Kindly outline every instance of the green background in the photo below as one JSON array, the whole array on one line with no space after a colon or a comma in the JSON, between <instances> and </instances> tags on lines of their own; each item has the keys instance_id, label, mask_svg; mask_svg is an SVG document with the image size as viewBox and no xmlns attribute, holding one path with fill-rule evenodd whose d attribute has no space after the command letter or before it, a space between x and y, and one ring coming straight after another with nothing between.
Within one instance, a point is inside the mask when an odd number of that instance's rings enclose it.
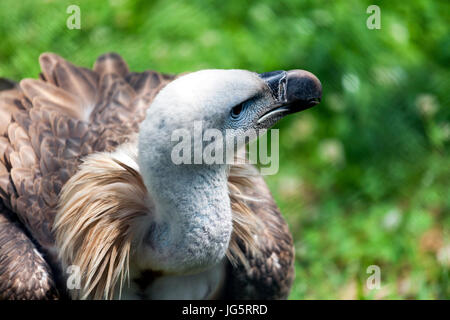
<instances>
[{"instance_id":1,"label":"green background","mask_svg":"<svg viewBox=\"0 0 450 320\"><path fill-rule=\"evenodd\" d=\"M450 46L450 2L421 0L401 1L242 1L238 0L216 1L18 1L2 0L0 4L0 76L12 78L38 77L38 54L47 51L54 52L79 65L91 66L98 55L108 51L120 52L134 72L149 69L173 73L209 68L241 68L259 72L301 68L315 73L323 83L323 102L317 107L280 121L280 171L266 179L294 235L296 246L296 278L290 299L450 299L449 267L450 263L450 110L449 106ZM81 30L69 30L66 26L67 6L75 3L81 8ZM367 8L372 3L381 7L381 30L369 30L366 26ZM381 289L369 290L366 284L370 264L381 267Z\"/></svg>"}]
</instances>

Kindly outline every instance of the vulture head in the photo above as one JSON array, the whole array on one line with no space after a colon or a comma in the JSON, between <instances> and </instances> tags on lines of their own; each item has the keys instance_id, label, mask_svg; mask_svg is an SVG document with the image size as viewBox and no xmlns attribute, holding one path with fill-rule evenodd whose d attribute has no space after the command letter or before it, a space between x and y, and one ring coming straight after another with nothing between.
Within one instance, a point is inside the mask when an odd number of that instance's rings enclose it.
<instances>
[{"instance_id":1,"label":"vulture head","mask_svg":"<svg viewBox=\"0 0 450 320\"><path fill-rule=\"evenodd\" d=\"M221 163L208 163L201 159L202 151L208 145L215 145L215 152L224 151L228 142L235 148L239 138L243 138L251 128L257 133L262 129L268 129L286 115L307 109L321 102L321 83L313 74L303 70L278 71L259 74L244 70L203 70L185 75L168 84L156 97L149 108L145 120L140 124L138 144L138 160L140 172L146 187L152 197L151 204L155 208L154 213L146 222L141 239L139 263L144 267L169 273L180 274L198 273L218 264L226 253L232 232L232 212L228 198L227 175L229 168L227 158ZM187 136L189 147L188 163L180 164L173 160L174 147L179 141L178 133ZM212 128L216 134L207 137L202 135ZM196 152L201 154L196 160ZM175 142L173 135L177 131Z\"/></svg>"}]
</instances>

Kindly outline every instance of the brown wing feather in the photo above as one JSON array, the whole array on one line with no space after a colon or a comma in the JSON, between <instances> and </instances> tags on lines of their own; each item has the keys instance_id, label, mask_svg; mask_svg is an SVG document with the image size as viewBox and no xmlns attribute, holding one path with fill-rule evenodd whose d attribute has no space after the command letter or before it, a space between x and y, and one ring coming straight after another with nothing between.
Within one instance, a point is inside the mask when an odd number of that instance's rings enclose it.
<instances>
[{"instance_id":1,"label":"brown wing feather","mask_svg":"<svg viewBox=\"0 0 450 320\"><path fill-rule=\"evenodd\" d=\"M53 279L53 275L49 265L38 251L36 246L26 234L19 223L15 221L11 213L0 203L0 299L28 300L33 299L54 299L59 296Z\"/></svg>"},{"instance_id":2,"label":"brown wing feather","mask_svg":"<svg viewBox=\"0 0 450 320\"><path fill-rule=\"evenodd\" d=\"M290 291L294 278L294 253L293 240L287 225L278 208L262 176L252 171L252 175L247 174L247 184L240 184L241 192L259 201L245 201L247 205L262 223L254 239L258 251L251 250L240 238L237 241L247 260L247 265L240 264L233 266L229 264L224 299L286 299ZM251 170L251 166L246 166L246 170ZM238 174L237 179L242 179ZM229 181L233 183L239 182Z\"/></svg>"},{"instance_id":3,"label":"brown wing feather","mask_svg":"<svg viewBox=\"0 0 450 320\"><path fill-rule=\"evenodd\" d=\"M127 141L130 135L137 132L139 122L143 119L145 108L148 104L148 95L153 94L166 83L156 72L139 74L135 72L128 78L129 73L126 63L116 54L106 54L98 58L93 71L75 66L55 54L45 53L39 59L42 70L42 80L26 79L21 81L19 88L2 92L0 96L0 112L5 115L0 123L0 131L4 136L0 143L0 151L3 166L7 169L0 178L4 200L19 217L34 236L44 248L50 248L53 243L53 237L50 232L59 192L62 186L76 171L80 158L93 152L113 150L117 145ZM134 89L132 85L151 82L152 86L147 86L145 97ZM125 79L140 79L131 84ZM155 81L154 74L160 79ZM146 80L152 76L152 81Z\"/></svg>"},{"instance_id":4,"label":"brown wing feather","mask_svg":"<svg viewBox=\"0 0 450 320\"><path fill-rule=\"evenodd\" d=\"M127 79L139 79L146 84L147 74L134 73L128 77L129 73L125 62L116 54L107 54L98 58L94 71L77 67L54 54L46 53L39 58L42 70L40 80L28 79L22 80L19 85L0 93L0 196L6 206L15 213L31 235L39 244L48 261L57 269L58 264L54 244L54 236L51 231L54 219L59 192L64 184L77 170L81 158L96 151L107 151L128 140L129 136L137 132L138 124L143 118L151 96L169 81L160 76L158 84L144 95L134 89ZM1 267L7 268L11 260L2 260Z\"/></svg>"}]
</instances>

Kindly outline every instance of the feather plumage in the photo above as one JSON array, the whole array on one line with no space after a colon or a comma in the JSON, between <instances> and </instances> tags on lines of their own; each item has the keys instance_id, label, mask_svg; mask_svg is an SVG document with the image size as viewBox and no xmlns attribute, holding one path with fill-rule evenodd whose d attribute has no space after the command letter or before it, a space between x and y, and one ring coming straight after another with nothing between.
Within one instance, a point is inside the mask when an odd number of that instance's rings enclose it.
<instances>
[{"instance_id":1,"label":"feather plumage","mask_svg":"<svg viewBox=\"0 0 450 320\"><path fill-rule=\"evenodd\" d=\"M56 299L59 295L54 279L54 274L37 247L23 229L23 227L9 210L0 203L0 299L28 300L31 299Z\"/></svg>"},{"instance_id":2,"label":"feather plumage","mask_svg":"<svg viewBox=\"0 0 450 320\"><path fill-rule=\"evenodd\" d=\"M83 169L94 170L96 164L105 182L116 181L128 194L133 191L145 196L137 170L97 152L113 152L119 146L134 140L140 122L144 119L146 109L160 89L177 77L152 71L129 72L128 67L119 55L112 53L99 57L92 70L75 66L55 54L45 53L39 59L42 71L40 80L26 79L17 84L3 85L0 94L0 197L5 210L18 219L14 225L0 214L0 292L3 298L21 298L15 285L26 286L27 298L52 298L62 294L55 289L54 272L62 274L60 257L67 263L77 261L88 271L84 281L85 287L78 297L111 298L116 284L122 283L126 277L130 246L129 233L131 224L138 219L144 207L136 198L112 197L117 190L105 184L96 186L108 189L116 206L90 198L86 193L74 194L83 184L65 184L80 177L83 183L101 184L102 180L89 179ZM262 178L255 174L251 166L232 167L229 179L230 197L234 213L234 229L231 244L227 255L230 262L230 277L225 293L230 297L285 298L293 278L293 257L292 240L286 226ZM36 269L24 268L20 277L32 279L28 282L17 282L18 273L7 273L21 259L25 263L40 263L39 274L44 274L47 282L37 286L30 281L38 277ZM107 206L88 215L70 204L84 198L89 206ZM52 230L59 203L63 203L64 217L58 218L56 234L62 249L59 257L55 248L55 236ZM23 255L20 248L26 243L31 254ZM4 278L14 285L5 289ZM81 160L92 154L88 159L81 166ZM247 290L238 290L244 282ZM16 240L23 236L24 242ZM254 202L250 198L261 199Z\"/></svg>"}]
</instances>

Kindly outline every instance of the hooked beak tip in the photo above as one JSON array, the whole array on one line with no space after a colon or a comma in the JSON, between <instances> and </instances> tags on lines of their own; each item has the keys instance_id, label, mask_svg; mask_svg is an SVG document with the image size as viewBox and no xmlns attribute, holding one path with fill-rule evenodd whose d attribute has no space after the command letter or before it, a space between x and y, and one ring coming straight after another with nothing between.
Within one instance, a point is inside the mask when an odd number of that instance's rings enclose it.
<instances>
[{"instance_id":1,"label":"hooked beak tip","mask_svg":"<svg viewBox=\"0 0 450 320\"><path fill-rule=\"evenodd\" d=\"M312 107L320 103L322 96L322 86L320 81L315 75L310 72L303 70L291 70L287 72L286 102L294 107L299 107L299 111Z\"/></svg>"},{"instance_id":2,"label":"hooked beak tip","mask_svg":"<svg viewBox=\"0 0 450 320\"><path fill-rule=\"evenodd\" d=\"M276 108L283 107L284 114L288 114L298 112L312 107L320 103L322 95L322 86L320 80L312 73L304 70L294 69L296 70L266 72L259 75L266 83L271 91L276 103Z\"/></svg>"}]
</instances>

